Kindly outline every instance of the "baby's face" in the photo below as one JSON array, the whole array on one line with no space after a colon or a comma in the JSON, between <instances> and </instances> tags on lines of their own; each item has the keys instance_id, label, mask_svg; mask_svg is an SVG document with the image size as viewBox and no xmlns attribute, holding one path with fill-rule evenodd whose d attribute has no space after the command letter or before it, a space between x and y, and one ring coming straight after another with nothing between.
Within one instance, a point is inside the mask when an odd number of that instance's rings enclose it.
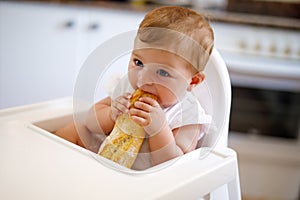
<instances>
[{"instance_id":1,"label":"baby's face","mask_svg":"<svg viewBox=\"0 0 300 200\"><path fill-rule=\"evenodd\" d=\"M128 69L128 73L129 79L131 84L134 89L140 88L145 91L153 94L158 97L158 103L163 107L167 107L173 105L184 95L188 88L191 83L193 75L197 72L190 64L183 59L176 55L162 50L154 49L140 49L138 50L134 50L131 56L129 65Z\"/></svg>"}]
</instances>

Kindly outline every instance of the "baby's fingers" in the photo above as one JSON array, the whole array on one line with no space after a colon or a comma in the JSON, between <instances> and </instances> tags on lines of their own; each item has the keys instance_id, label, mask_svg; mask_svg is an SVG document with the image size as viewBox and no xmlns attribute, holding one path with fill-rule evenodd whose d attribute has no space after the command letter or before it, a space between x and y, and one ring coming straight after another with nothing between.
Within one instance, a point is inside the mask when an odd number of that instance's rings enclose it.
<instances>
[{"instance_id":1,"label":"baby's fingers","mask_svg":"<svg viewBox=\"0 0 300 200\"><path fill-rule=\"evenodd\" d=\"M147 111L145 112L150 112L153 107L150 105L140 101L138 101L134 103L134 107L140 110Z\"/></svg>"},{"instance_id":2,"label":"baby's fingers","mask_svg":"<svg viewBox=\"0 0 300 200\"><path fill-rule=\"evenodd\" d=\"M150 115L149 113L139 109L133 108L131 109L130 110L130 114L133 120L134 121L142 126L146 126L149 125L149 124L151 120Z\"/></svg>"},{"instance_id":3,"label":"baby's fingers","mask_svg":"<svg viewBox=\"0 0 300 200\"><path fill-rule=\"evenodd\" d=\"M155 107L159 106L158 102L152 98L150 97L142 97L138 100L141 102L145 102L143 103L148 104L154 107Z\"/></svg>"},{"instance_id":4,"label":"baby's fingers","mask_svg":"<svg viewBox=\"0 0 300 200\"><path fill-rule=\"evenodd\" d=\"M135 122L141 126L145 126L149 125L149 121L144 118L138 116L132 115L131 114L131 119Z\"/></svg>"},{"instance_id":5,"label":"baby's fingers","mask_svg":"<svg viewBox=\"0 0 300 200\"><path fill-rule=\"evenodd\" d=\"M130 103L124 99L116 99L112 104L113 108L117 110L118 111L123 113L124 112L128 112L128 109L130 105Z\"/></svg>"},{"instance_id":6,"label":"baby's fingers","mask_svg":"<svg viewBox=\"0 0 300 200\"><path fill-rule=\"evenodd\" d=\"M129 100L131 96L131 94L127 93L126 93L122 96L118 97L115 101L116 103L121 104L128 108L129 108L130 104Z\"/></svg>"}]
</instances>

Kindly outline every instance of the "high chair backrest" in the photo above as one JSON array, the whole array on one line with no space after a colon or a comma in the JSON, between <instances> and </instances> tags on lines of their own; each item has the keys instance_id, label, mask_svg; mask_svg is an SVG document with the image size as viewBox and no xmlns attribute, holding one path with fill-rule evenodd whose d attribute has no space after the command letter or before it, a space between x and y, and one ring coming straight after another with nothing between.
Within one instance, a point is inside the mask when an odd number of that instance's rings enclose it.
<instances>
[{"instance_id":1,"label":"high chair backrest","mask_svg":"<svg viewBox=\"0 0 300 200\"><path fill-rule=\"evenodd\" d=\"M229 122L229 118L231 102L231 87L230 80L227 68L223 59L217 50L218 49L213 49L211 56L206 66L204 71L205 75L205 80L195 88L193 90L194 95L196 95L202 106L206 112L212 116L212 122L208 131L204 138L199 141L198 147L202 146L209 147L227 147L227 143ZM112 90L112 86L117 84L121 76L127 73L127 67L120 68L119 66L127 66L130 54L127 55L119 58L109 69L104 76L102 83L102 87L98 87L98 90L95 96L99 99L103 98L109 90Z\"/></svg>"},{"instance_id":2,"label":"high chair backrest","mask_svg":"<svg viewBox=\"0 0 300 200\"><path fill-rule=\"evenodd\" d=\"M204 81L198 86L194 89L194 93L198 98L205 111L212 116L212 122L209 129L208 134L205 135L203 139L200 140L198 146L213 147L227 147L227 143L229 124L229 120L231 101L231 87L230 80L227 68L223 59L217 50L213 49L211 56L205 68L204 72L206 77Z\"/></svg>"}]
</instances>

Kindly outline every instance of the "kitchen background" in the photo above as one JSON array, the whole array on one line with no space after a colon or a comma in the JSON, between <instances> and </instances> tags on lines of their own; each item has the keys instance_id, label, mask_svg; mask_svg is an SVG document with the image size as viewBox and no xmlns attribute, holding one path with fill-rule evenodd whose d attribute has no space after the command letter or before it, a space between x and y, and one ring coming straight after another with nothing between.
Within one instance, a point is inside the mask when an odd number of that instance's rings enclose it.
<instances>
[{"instance_id":1,"label":"kitchen background","mask_svg":"<svg viewBox=\"0 0 300 200\"><path fill-rule=\"evenodd\" d=\"M300 187L300 8L300 0L165 0L99 1L85 0L79 1L55 0L43 1L0 1L0 109L4 109L68 96L72 95L76 76L82 64L91 51L104 41L119 33L136 29L141 20L146 12L158 6L167 4L187 6L206 14L214 28L216 39L216 47L220 52L227 64L232 84L232 106L229 139L229 146L237 151L238 155L242 194L244 199L272 199L294 200L299 199Z\"/></svg>"}]
</instances>

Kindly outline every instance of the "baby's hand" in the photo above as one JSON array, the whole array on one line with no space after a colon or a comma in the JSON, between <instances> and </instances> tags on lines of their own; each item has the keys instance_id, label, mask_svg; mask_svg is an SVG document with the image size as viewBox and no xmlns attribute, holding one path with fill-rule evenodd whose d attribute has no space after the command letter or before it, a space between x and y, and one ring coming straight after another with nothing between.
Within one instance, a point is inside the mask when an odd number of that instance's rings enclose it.
<instances>
[{"instance_id":1,"label":"baby's hand","mask_svg":"<svg viewBox=\"0 0 300 200\"><path fill-rule=\"evenodd\" d=\"M120 115L129 111L130 104L129 100L131 96L131 94L130 93L126 93L121 96L118 97L114 100L112 100L111 107L111 119L112 117L113 121L116 121L117 117Z\"/></svg>"},{"instance_id":2,"label":"baby's hand","mask_svg":"<svg viewBox=\"0 0 300 200\"><path fill-rule=\"evenodd\" d=\"M158 133L163 127L167 125L166 120L165 114L161 107L160 106L157 101L149 97L142 97L134 104L134 108L130 108L130 113L133 120L134 121L144 127L144 129L149 136L153 135Z\"/></svg>"}]
</instances>

